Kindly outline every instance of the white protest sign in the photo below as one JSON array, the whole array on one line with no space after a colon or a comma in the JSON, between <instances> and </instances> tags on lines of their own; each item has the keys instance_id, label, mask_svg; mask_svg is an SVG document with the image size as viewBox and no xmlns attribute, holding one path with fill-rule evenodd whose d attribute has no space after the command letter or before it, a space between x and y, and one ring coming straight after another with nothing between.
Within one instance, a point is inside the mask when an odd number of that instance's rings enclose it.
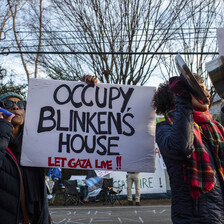
<instances>
[{"instance_id":1,"label":"white protest sign","mask_svg":"<svg viewBox=\"0 0 224 224\"><path fill-rule=\"evenodd\" d=\"M157 143L155 143L155 153L158 154L158 158L160 165L161 169L167 169L164 161L163 158L160 153L159 148Z\"/></svg>"},{"instance_id":2,"label":"white protest sign","mask_svg":"<svg viewBox=\"0 0 224 224\"><path fill-rule=\"evenodd\" d=\"M163 193L167 193L167 188L165 176L165 170L162 168L160 163L161 155L157 145L156 143L155 152L155 172L153 173L140 173L140 193L143 194ZM111 172L108 176L108 177L113 178L113 186L118 187L124 186L121 195L126 195L127 193L127 179L126 177L127 173L125 172L118 172L114 171L116 172ZM132 190L132 194L135 194L135 185L133 182Z\"/></svg>"},{"instance_id":3,"label":"white protest sign","mask_svg":"<svg viewBox=\"0 0 224 224\"><path fill-rule=\"evenodd\" d=\"M113 171L103 170L95 170L96 175L100 177L105 177L103 176L107 175Z\"/></svg>"},{"instance_id":4,"label":"white protest sign","mask_svg":"<svg viewBox=\"0 0 224 224\"><path fill-rule=\"evenodd\" d=\"M224 56L224 28L217 28L217 34L218 46L219 54L220 56Z\"/></svg>"},{"instance_id":5,"label":"white protest sign","mask_svg":"<svg viewBox=\"0 0 224 224\"><path fill-rule=\"evenodd\" d=\"M156 87L146 87L122 85L114 85L104 84L88 85L82 82L48 80L40 79L31 79L29 83L25 121L22 147L21 164L26 166L43 167L55 167L79 169L112 170L144 172L154 172L155 165L154 158L155 114L152 106L152 98Z\"/></svg>"}]
</instances>

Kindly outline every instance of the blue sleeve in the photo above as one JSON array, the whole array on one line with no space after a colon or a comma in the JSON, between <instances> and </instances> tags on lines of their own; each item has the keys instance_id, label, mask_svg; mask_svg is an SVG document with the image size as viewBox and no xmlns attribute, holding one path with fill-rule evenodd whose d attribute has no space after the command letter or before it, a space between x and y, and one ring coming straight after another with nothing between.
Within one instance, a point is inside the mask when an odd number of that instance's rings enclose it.
<instances>
[{"instance_id":1,"label":"blue sleeve","mask_svg":"<svg viewBox=\"0 0 224 224\"><path fill-rule=\"evenodd\" d=\"M174 114L173 126L169 124L165 121L157 124L156 131L156 141L161 152L163 157L167 157L173 159L177 159L179 160L187 158L191 155L194 149L193 142L194 137L193 136L193 107L190 99L180 98L182 97L176 97L176 105L175 103L176 108Z\"/></svg>"}]
</instances>

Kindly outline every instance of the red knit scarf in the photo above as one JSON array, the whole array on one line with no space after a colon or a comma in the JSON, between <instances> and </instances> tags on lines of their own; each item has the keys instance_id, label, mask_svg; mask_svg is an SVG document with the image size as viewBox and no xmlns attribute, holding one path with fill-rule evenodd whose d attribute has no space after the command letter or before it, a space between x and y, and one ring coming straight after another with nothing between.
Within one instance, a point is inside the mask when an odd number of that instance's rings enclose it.
<instances>
[{"instance_id":1,"label":"red knit scarf","mask_svg":"<svg viewBox=\"0 0 224 224\"><path fill-rule=\"evenodd\" d=\"M204 147L202 139L202 135L204 135L207 141L209 149L211 153L221 179L224 184L224 136L224 131L222 126L212 118L212 116L208 111L204 112L194 111L194 128L193 132L194 136L194 145L195 149L190 158L185 160L184 165L184 180L189 184L190 188L190 193L193 198L198 197L203 193L207 192L214 188L214 174L210 162L209 156L207 152ZM169 111L166 115L166 119L168 123L173 124L173 111Z\"/></svg>"}]
</instances>

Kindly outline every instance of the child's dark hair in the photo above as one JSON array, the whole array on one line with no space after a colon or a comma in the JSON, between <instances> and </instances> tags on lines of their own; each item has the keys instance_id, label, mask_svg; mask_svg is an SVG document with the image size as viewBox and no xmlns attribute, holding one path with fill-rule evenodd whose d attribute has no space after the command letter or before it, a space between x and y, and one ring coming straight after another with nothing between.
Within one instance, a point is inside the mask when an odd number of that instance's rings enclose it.
<instances>
[{"instance_id":1,"label":"child's dark hair","mask_svg":"<svg viewBox=\"0 0 224 224\"><path fill-rule=\"evenodd\" d=\"M155 93L152 100L153 106L156 112L156 114L160 115L164 115L167 110L172 109L175 105L175 98L174 94L170 91L168 82L164 83L161 83L158 87L158 88Z\"/></svg>"}]
</instances>

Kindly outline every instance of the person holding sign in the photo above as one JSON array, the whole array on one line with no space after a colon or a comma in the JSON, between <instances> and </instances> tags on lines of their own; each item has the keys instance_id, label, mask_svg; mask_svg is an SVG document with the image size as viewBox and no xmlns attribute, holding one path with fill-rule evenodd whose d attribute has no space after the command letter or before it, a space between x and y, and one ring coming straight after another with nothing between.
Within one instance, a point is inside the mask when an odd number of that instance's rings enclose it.
<instances>
[{"instance_id":1,"label":"person holding sign","mask_svg":"<svg viewBox=\"0 0 224 224\"><path fill-rule=\"evenodd\" d=\"M213 224L224 223L224 131L223 127L214 120L209 112L209 102L210 96L202 79L199 75L194 75L207 98L208 103L203 104L196 99L189 91L188 87L181 77L174 77L170 78L169 83L160 84L153 98L153 103L157 114L164 115L157 124L156 131L156 140L166 165L170 181L172 196L172 204L171 215L173 223L196 224L202 223Z\"/></svg>"},{"instance_id":2,"label":"person holding sign","mask_svg":"<svg viewBox=\"0 0 224 224\"><path fill-rule=\"evenodd\" d=\"M35 224L47 224L51 223L50 215L48 210L47 193L45 182L44 168L34 167L25 167L20 164L21 150L23 134L23 128L24 124L26 103L21 95L13 92L8 92L0 95L0 107L4 109L0 114L0 201L1 199L0 208L0 224L4 224L8 223L11 224L22 223L26 224L30 223ZM93 76L85 75L85 82L89 84L94 84L98 81ZM6 113L6 110L14 114Z\"/></svg>"},{"instance_id":3,"label":"person holding sign","mask_svg":"<svg viewBox=\"0 0 224 224\"><path fill-rule=\"evenodd\" d=\"M22 96L12 92L10 92L0 95L0 106L9 111L15 114L8 117L6 115L0 114L0 178L1 199L0 212L0 224L11 223L31 223L46 224L50 223L50 219L48 209L46 190L45 181L44 168L25 167L20 165L21 146L25 113L25 102Z\"/></svg>"}]
</instances>

